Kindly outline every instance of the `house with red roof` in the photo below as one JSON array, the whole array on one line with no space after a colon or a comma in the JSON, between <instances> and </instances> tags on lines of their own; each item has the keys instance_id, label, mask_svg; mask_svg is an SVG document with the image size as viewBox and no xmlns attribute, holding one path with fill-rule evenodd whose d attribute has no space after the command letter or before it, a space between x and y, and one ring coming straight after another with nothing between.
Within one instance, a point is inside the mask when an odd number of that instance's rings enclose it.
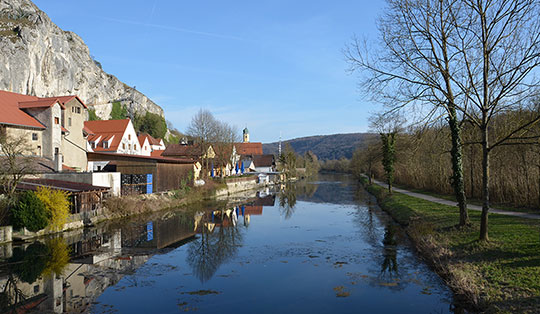
<instances>
[{"instance_id":1,"label":"house with red roof","mask_svg":"<svg viewBox=\"0 0 540 314\"><path fill-rule=\"evenodd\" d=\"M86 170L87 165L86 150L86 138L87 134L83 129L87 107L76 95L69 96L39 97L4 91L0 91L0 133L9 137L26 139L28 145L26 151L28 155L33 155L51 160L56 160L55 165L56 170L61 170L63 166L77 170Z\"/></svg>"},{"instance_id":2,"label":"house with red roof","mask_svg":"<svg viewBox=\"0 0 540 314\"><path fill-rule=\"evenodd\" d=\"M141 149L141 155L148 156L161 156L164 151L166 147L162 139L157 139L146 133L142 133L138 135L139 142Z\"/></svg>"},{"instance_id":3,"label":"house with red roof","mask_svg":"<svg viewBox=\"0 0 540 314\"><path fill-rule=\"evenodd\" d=\"M86 121L83 126L93 134L88 136L88 152L94 152L111 153L133 155L141 155L141 146L133 124L130 119L123 119L119 120L106 120Z\"/></svg>"}]
</instances>

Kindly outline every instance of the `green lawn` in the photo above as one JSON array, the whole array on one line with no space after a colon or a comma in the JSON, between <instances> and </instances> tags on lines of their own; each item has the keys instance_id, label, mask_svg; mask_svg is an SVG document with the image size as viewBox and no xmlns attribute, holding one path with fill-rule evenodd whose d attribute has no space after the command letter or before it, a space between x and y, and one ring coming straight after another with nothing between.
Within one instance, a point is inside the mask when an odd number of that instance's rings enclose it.
<instances>
[{"instance_id":1,"label":"green lawn","mask_svg":"<svg viewBox=\"0 0 540 314\"><path fill-rule=\"evenodd\" d=\"M470 211L471 226L461 229L455 228L459 217L458 208L439 204L398 193L389 196L384 188L373 184L366 188L377 197L382 208L395 218L397 222L408 227L408 231L417 246L422 245L423 240L428 239L435 243L437 254L426 250L418 249L426 259L444 264L438 271L443 275L453 289L462 285L477 295L468 298L481 297L480 307L495 312L540 312L540 221L524 219L494 214L489 215L489 243L478 243L480 212Z\"/></svg>"}]
</instances>

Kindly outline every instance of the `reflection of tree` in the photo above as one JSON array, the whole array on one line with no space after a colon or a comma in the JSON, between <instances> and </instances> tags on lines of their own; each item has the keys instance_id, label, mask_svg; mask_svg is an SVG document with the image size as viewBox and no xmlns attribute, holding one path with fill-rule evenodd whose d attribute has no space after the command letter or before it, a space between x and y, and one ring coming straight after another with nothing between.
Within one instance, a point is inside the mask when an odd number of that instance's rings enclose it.
<instances>
[{"instance_id":1,"label":"reflection of tree","mask_svg":"<svg viewBox=\"0 0 540 314\"><path fill-rule=\"evenodd\" d=\"M280 212L282 216L283 215L285 219L289 219L293 215L294 211L294 206L296 205L297 197L296 192L297 185L293 183L286 183L283 189L280 190L279 197Z\"/></svg>"},{"instance_id":2,"label":"reflection of tree","mask_svg":"<svg viewBox=\"0 0 540 314\"><path fill-rule=\"evenodd\" d=\"M58 237L58 238L51 239L46 242L46 245L48 249L48 259L46 267L43 271L41 275L45 276L53 274L59 275L63 274L66 267L70 260L70 252L68 246L66 242L63 238Z\"/></svg>"},{"instance_id":3,"label":"reflection of tree","mask_svg":"<svg viewBox=\"0 0 540 314\"><path fill-rule=\"evenodd\" d=\"M28 283L32 283L38 279L47 266L49 258L49 250L46 245L40 242L34 242L28 246L25 251L21 246L13 249L13 256L9 259L10 271L14 274L21 280Z\"/></svg>"},{"instance_id":4,"label":"reflection of tree","mask_svg":"<svg viewBox=\"0 0 540 314\"><path fill-rule=\"evenodd\" d=\"M383 261L381 267L381 277L383 277L391 279L395 278L399 278L398 270L396 241L395 239L396 227L391 225L386 227L383 242L384 247L383 252Z\"/></svg>"},{"instance_id":5,"label":"reflection of tree","mask_svg":"<svg viewBox=\"0 0 540 314\"><path fill-rule=\"evenodd\" d=\"M237 253L238 247L242 242L242 234L240 230L237 226L231 225L226 227L222 224L221 226L217 227L211 232L207 228L203 227L200 237L196 240L189 243L187 261L192 269L195 276L202 282L209 281L221 265L234 257ZM209 223L205 216L202 220L202 225ZM232 221L232 219L224 215L224 219Z\"/></svg>"},{"instance_id":6,"label":"reflection of tree","mask_svg":"<svg viewBox=\"0 0 540 314\"><path fill-rule=\"evenodd\" d=\"M17 279L10 273L3 290L0 293L0 313L18 313L17 309L12 307L13 305L24 302L27 298L21 290L17 286Z\"/></svg>"}]
</instances>

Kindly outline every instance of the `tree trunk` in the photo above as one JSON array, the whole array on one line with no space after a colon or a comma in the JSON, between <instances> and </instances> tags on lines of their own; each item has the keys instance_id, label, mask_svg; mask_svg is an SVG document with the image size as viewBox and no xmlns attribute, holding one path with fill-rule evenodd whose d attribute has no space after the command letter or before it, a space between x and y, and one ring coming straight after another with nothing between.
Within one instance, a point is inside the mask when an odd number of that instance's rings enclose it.
<instances>
[{"instance_id":1,"label":"tree trunk","mask_svg":"<svg viewBox=\"0 0 540 314\"><path fill-rule=\"evenodd\" d=\"M481 131L482 133L482 158L483 156L482 165L483 176L482 185L482 211L481 215L480 236L480 241L488 241L488 222L489 200L489 161L488 130L487 125L484 125Z\"/></svg>"},{"instance_id":2,"label":"tree trunk","mask_svg":"<svg viewBox=\"0 0 540 314\"><path fill-rule=\"evenodd\" d=\"M471 198L474 199L475 191L474 184L474 149L473 145L471 145L470 152L470 178L471 194Z\"/></svg>"},{"instance_id":3,"label":"tree trunk","mask_svg":"<svg viewBox=\"0 0 540 314\"><path fill-rule=\"evenodd\" d=\"M461 130L457 116L455 107L451 105L449 107L449 113L448 120L451 132L452 145L451 154L453 174L452 177L452 184L459 208L460 215L459 226L464 226L469 224L469 218L467 208L463 172L463 163L462 159L463 155L462 151Z\"/></svg>"}]
</instances>

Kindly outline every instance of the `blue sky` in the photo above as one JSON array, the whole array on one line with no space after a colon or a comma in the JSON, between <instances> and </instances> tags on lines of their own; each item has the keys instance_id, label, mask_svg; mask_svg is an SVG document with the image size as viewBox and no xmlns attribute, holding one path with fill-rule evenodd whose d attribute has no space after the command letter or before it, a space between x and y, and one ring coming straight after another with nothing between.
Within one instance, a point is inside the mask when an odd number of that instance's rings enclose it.
<instances>
[{"instance_id":1,"label":"blue sky","mask_svg":"<svg viewBox=\"0 0 540 314\"><path fill-rule=\"evenodd\" d=\"M209 109L217 118L242 128L248 126L252 141L272 142L278 140L281 131L283 139L313 135L361 132L368 130L368 115L379 106L371 103L358 92L356 78L346 72L347 66L341 51L354 35L376 37L375 21L383 7L383 1L192 1L167 0L127 1L35 0L36 5L50 16L53 22L63 29L75 32L86 42L91 53L102 65L105 71L116 76L130 86L134 86L164 108L166 117L181 131L185 131L193 115L201 108Z\"/></svg>"}]
</instances>

